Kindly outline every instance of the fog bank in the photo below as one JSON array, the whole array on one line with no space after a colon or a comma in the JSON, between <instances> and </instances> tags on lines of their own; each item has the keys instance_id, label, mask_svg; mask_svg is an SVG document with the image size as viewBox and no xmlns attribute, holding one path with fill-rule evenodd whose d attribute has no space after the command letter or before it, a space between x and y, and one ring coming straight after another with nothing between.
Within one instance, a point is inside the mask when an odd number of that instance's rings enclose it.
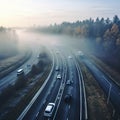
<instances>
[{"instance_id":1,"label":"fog bank","mask_svg":"<svg viewBox=\"0 0 120 120\"><path fill-rule=\"evenodd\" d=\"M8 29L1 27L0 30L0 59L1 59L11 56L16 55L18 52L18 38L16 33L15 30Z\"/></svg>"}]
</instances>

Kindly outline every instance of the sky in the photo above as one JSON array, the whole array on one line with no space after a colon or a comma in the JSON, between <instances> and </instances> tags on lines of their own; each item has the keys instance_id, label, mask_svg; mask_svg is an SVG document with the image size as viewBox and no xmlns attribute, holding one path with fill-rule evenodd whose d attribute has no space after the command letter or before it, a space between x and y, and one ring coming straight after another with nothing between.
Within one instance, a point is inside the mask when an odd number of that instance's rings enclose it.
<instances>
[{"instance_id":1,"label":"sky","mask_svg":"<svg viewBox=\"0 0 120 120\"><path fill-rule=\"evenodd\" d=\"M38 25L42 26L56 23L59 24L63 22L63 21L74 22L78 20L80 20L89 19L90 17L94 19L98 17L100 18L102 17L107 18L108 16L111 20L114 16L114 15L118 15L119 18L120 16L120 0L0 0L0 26L11 27L25 27L29 26Z\"/></svg>"}]
</instances>

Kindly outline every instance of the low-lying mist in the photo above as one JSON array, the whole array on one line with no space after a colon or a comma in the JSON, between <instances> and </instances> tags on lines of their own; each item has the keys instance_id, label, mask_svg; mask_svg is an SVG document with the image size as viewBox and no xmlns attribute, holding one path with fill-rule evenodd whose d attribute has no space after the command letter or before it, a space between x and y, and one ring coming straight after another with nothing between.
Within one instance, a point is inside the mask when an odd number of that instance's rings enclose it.
<instances>
[{"instance_id":1,"label":"low-lying mist","mask_svg":"<svg viewBox=\"0 0 120 120\"><path fill-rule=\"evenodd\" d=\"M18 30L17 33L19 37L19 46L21 49L25 49L26 47L29 48L27 47L34 49L32 50L38 49L42 46L46 46L47 48L52 47L56 47L56 48L60 46L68 47L70 48L74 48L78 50L80 50L81 48L81 50L86 52L87 50L87 52L91 50L91 52L93 48L92 46L89 42L89 40L88 40L83 37L82 38L78 37L74 37L66 35L56 34L51 34L39 32L40 33L31 31Z\"/></svg>"},{"instance_id":2,"label":"low-lying mist","mask_svg":"<svg viewBox=\"0 0 120 120\"><path fill-rule=\"evenodd\" d=\"M15 31L10 29L2 28L1 26L0 31L0 59L1 59L11 56L16 55L18 52L18 37Z\"/></svg>"}]
</instances>

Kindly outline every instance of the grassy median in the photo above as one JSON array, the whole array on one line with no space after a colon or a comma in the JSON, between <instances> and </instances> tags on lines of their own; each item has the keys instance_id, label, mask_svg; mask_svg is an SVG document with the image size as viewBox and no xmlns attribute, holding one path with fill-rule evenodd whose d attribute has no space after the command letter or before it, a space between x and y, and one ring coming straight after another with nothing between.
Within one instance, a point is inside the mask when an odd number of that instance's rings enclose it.
<instances>
[{"instance_id":1,"label":"grassy median","mask_svg":"<svg viewBox=\"0 0 120 120\"><path fill-rule=\"evenodd\" d=\"M21 75L23 76L18 76L18 79L17 79L15 84L4 90L1 95L2 95L1 99L0 100L1 109L0 107L0 113L2 113L1 118L1 119L8 120L16 120L20 114L25 108L26 107L37 92L40 89L44 82L47 78L51 70L52 64L51 58L48 53L44 52L42 52L41 54L40 52L40 57L38 59L38 63L31 66L31 70L30 71L27 75L23 74ZM3 110L5 110L6 108L7 112Z\"/></svg>"},{"instance_id":2,"label":"grassy median","mask_svg":"<svg viewBox=\"0 0 120 120\"><path fill-rule=\"evenodd\" d=\"M5 120L16 120L20 114L25 108L34 96L39 89L40 89L44 82L47 78L49 73L50 73L51 67L51 66L50 64L44 73L40 79L39 77L39 79L35 84L28 92L21 100L16 106L17 107L15 107L6 115Z\"/></svg>"}]
</instances>

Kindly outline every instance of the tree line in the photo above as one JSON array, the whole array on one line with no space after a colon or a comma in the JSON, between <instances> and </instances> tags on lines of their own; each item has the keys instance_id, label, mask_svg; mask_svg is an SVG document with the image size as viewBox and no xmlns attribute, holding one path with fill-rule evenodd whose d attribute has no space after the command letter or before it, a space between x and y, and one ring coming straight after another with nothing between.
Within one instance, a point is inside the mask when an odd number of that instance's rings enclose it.
<instances>
[{"instance_id":1,"label":"tree line","mask_svg":"<svg viewBox=\"0 0 120 120\"><path fill-rule=\"evenodd\" d=\"M42 27L44 28L38 27L33 28L31 29L37 32L41 31L43 32L59 34L65 34L78 37L82 37L89 38L89 42L90 42L95 45L94 46L96 51L101 52L106 56L109 57L114 57L119 59L120 61L120 20L118 16L116 14L111 21L109 18L105 18L107 19L97 17L95 20L91 18L86 20L73 22L73 23L68 22L64 22L61 24L57 24L51 25L47 27Z\"/></svg>"}]
</instances>

